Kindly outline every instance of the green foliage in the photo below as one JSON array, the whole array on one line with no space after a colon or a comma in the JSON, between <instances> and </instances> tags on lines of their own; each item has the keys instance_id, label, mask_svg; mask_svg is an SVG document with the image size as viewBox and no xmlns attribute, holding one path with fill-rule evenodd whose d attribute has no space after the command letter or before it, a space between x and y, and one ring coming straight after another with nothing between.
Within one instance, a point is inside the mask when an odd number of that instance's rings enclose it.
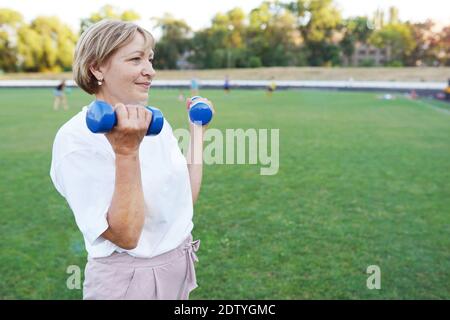
<instances>
[{"instance_id":1,"label":"green foliage","mask_svg":"<svg viewBox=\"0 0 450 320\"><path fill-rule=\"evenodd\" d=\"M16 26L23 23L23 18L22 14L14 10L9 9L5 8L0 8L0 26L3 27L6 25L12 26Z\"/></svg>"},{"instance_id":2,"label":"green foliage","mask_svg":"<svg viewBox=\"0 0 450 320\"><path fill-rule=\"evenodd\" d=\"M162 69L175 69L183 66L201 68L241 68L261 66L341 66L341 56L347 62L354 55L356 44L373 45L387 52L386 65L450 65L450 27L444 28L439 34L435 32L431 21L419 23L400 22L398 9L391 7L386 20L384 10L378 9L372 18L360 16L343 19L334 0L292 0L288 2L277 0L267 0L262 2L247 14L238 6L226 12L219 12L212 19L209 27L193 32L187 23L168 14L153 19L162 32L162 37L157 41L155 51L155 67ZM65 24L52 17L38 17L30 24L24 23L20 13L7 9L0 9L0 69L8 72L19 71L58 71L71 69L73 52L77 37ZM104 19L115 19L127 21L134 21L140 19L140 14L131 10L122 11L110 5L106 5L81 21L80 34L92 24Z\"/></svg>"},{"instance_id":3,"label":"green foliage","mask_svg":"<svg viewBox=\"0 0 450 320\"><path fill-rule=\"evenodd\" d=\"M12 72L17 71L17 48L12 45L9 39L7 32L0 30L0 70L8 72Z\"/></svg>"},{"instance_id":4,"label":"green foliage","mask_svg":"<svg viewBox=\"0 0 450 320\"><path fill-rule=\"evenodd\" d=\"M212 20L212 26L196 33L192 41L193 45L192 55L189 60L199 68L215 68L238 67L247 66L245 45L244 41L246 36L246 31L244 27L245 14L241 9L236 8L229 11L225 14L217 13Z\"/></svg>"},{"instance_id":5,"label":"green foliage","mask_svg":"<svg viewBox=\"0 0 450 320\"><path fill-rule=\"evenodd\" d=\"M20 68L25 71L39 71L39 67L38 62L42 60L44 50L42 45L41 36L37 31L26 25L25 25L17 30L18 42L17 47L19 56L21 57L22 61Z\"/></svg>"},{"instance_id":6,"label":"green foliage","mask_svg":"<svg viewBox=\"0 0 450 320\"><path fill-rule=\"evenodd\" d=\"M0 70L8 72L12 72L17 71L18 67L18 56L17 47L14 43L11 38L11 34L23 23L23 18L20 13L13 10L0 8Z\"/></svg>"},{"instance_id":7,"label":"green foliage","mask_svg":"<svg viewBox=\"0 0 450 320\"><path fill-rule=\"evenodd\" d=\"M132 10L126 10L121 12L113 6L109 5L105 5L97 12L92 13L89 18L83 19L81 20L80 31L80 35L91 25L104 19L118 20L127 21L135 21L140 19L140 15Z\"/></svg>"},{"instance_id":8,"label":"green foliage","mask_svg":"<svg viewBox=\"0 0 450 320\"><path fill-rule=\"evenodd\" d=\"M387 62L386 61L385 66L390 67L402 67L404 66L402 61L398 60L391 60Z\"/></svg>"},{"instance_id":9,"label":"green foliage","mask_svg":"<svg viewBox=\"0 0 450 320\"><path fill-rule=\"evenodd\" d=\"M0 68L9 71L38 71L45 72L47 71L58 72L71 69L74 49L77 37L67 25L63 23L56 17L47 17L41 16L36 18L29 24L24 23L20 14L11 10L0 9Z\"/></svg>"},{"instance_id":10,"label":"green foliage","mask_svg":"<svg viewBox=\"0 0 450 320\"><path fill-rule=\"evenodd\" d=\"M355 46L356 42L366 43L372 32L374 30L368 27L370 23L368 17L357 17L353 18L347 19L343 22L343 30L344 34L342 39L340 42L340 46L344 55L347 57L351 57L355 50Z\"/></svg>"},{"instance_id":11,"label":"green foliage","mask_svg":"<svg viewBox=\"0 0 450 320\"><path fill-rule=\"evenodd\" d=\"M260 58L256 56L252 56L251 58L250 56L249 63L249 67L252 68L257 68L262 66L262 63Z\"/></svg>"},{"instance_id":12,"label":"green foliage","mask_svg":"<svg viewBox=\"0 0 450 320\"><path fill-rule=\"evenodd\" d=\"M296 59L296 53L301 43L301 33L296 29L295 15L279 3L266 1L251 11L247 20L241 9L236 8L224 13L219 13L213 18L211 27L207 28L196 33L193 38L194 48L191 60L199 67L207 68L240 67L250 67L250 57L259 57L262 66L282 66L295 65ZM253 58L252 66L258 62Z\"/></svg>"},{"instance_id":13,"label":"green foliage","mask_svg":"<svg viewBox=\"0 0 450 320\"><path fill-rule=\"evenodd\" d=\"M308 60L308 64L314 66L337 66L341 64L340 55L340 47L337 45L331 44L324 42L318 42L316 43L312 43L307 47L308 53L307 52Z\"/></svg>"},{"instance_id":14,"label":"green foliage","mask_svg":"<svg viewBox=\"0 0 450 320\"><path fill-rule=\"evenodd\" d=\"M372 33L368 40L371 44L379 48L384 48L389 47L391 52L390 61L396 61L394 60L402 61L404 57L410 55L415 49L417 44L414 38L410 25L406 24L394 23L396 24L389 24L380 29Z\"/></svg>"},{"instance_id":15,"label":"green foliage","mask_svg":"<svg viewBox=\"0 0 450 320\"><path fill-rule=\"evenodd\" d=\"M74 50L77 37L68 26L64 25L57 17L39 17L31 22L31 29L36 32L43 46L42 49L42 55L35 61L35 65L38 66L39 71L63 71L61 70L71 68ZM25 38L24 41L28 41Z\"/></svg>"},{"instance_id":16,"label":"green foliage","mask_svg":"<svg viewBox=\"0 0 450 320\"><path fill-rule=\"evenodd\" d=\"M365 59L363 59L359 64L360 67L374 67L375 65L375 61L373 59L367 58Z\"/></svg>"},{"instance_id":17,"label":"green foliage","mask_svg":"<svg viewBox=\"0 0 450 320\"><path fill-rule=\"evenodd\" d=\"M297 9L298 17L303 18L309 17L306 23L300 25L300 29L304 38L306 43L315 43L327 41L330 41L334 30L336 30L341 21L341 17L340 13L334 5L332 0L297 0Z\"/></svg>"},{"instance_id":18,"label":"green foliage","mask_svg":"<svg viewBox=\"0 0 450 320\"><path fill-rule=\"evenodd\" d=\"M171 14L166 14L161 18L155 18L152 20L156 21L156 28L161 28L162 32L162 36L156 44L155 53L158 68L163 69L177 69L177 63L183 54L184 53L189 51L191 47L191 43L188 39L192 30L184 20L175 19Z\"/></svg>"},{"instance_id":19,"label":"green foliage","mask_svg":"<svg viewBox=\"0 0 450 320\"><path fill-rule=\"evenodd\" d=\"M323 66L336 65L340 64L340 48L337 47L333 38L340 27L341 23L341 16L339 11L334 4L332 0L298 0L285 5L290 11L294 13L298 22L298 27L304 40L304 44L307 48L308 56L308 64L314 66Z\"/></svg>"}]
</instances>

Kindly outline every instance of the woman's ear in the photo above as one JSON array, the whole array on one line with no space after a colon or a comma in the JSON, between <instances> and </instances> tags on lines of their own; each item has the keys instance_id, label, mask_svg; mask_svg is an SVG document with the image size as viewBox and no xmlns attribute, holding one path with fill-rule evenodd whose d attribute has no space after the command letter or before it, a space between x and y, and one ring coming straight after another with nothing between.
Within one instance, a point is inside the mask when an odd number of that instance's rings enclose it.
<instances>
[{"instance_id":1,"label":"woman's ear","mask_svg":"<svg viewBox=\"0 0 450 320\"><path fill-rule=\"evenodd\" d=\"M103 74L97 66L93 65L92 64L89 68L89 69L94 76L98 81L102 81L104 78Z\"/></svg>"}]
</instances>

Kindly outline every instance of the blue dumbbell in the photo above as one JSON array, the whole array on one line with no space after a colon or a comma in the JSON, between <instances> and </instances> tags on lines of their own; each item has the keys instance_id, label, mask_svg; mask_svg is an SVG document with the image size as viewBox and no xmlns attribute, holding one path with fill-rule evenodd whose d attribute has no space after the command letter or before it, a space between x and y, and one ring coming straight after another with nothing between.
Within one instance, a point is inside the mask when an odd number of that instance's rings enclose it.
<instances>
[{"instance_id":1,"label":"blue dumbbell","mask_svg":"<svg viewBox=\"0 0 450 320\"><path fill-rule=\"evenodd\" d=\"M100 100L95 100L89 105L88 110L86 116L86 123L91 132L96 133L106 133L110 131L117 123L117 117L115 112L112 106L105 102ZM157 135L161 132L164 122L164 118L162 113L159 109L152 107L145 107L152 112L152 118L146 135Z\"/></svg>"},{"instance_id":2,"label":"blue dumbbell","mask_svg":"<svg viewBox=\"0 0 450 320\"><path fill-rule=\"evenodd\" d=\"M205 125L209 123L211 121L213 114L211 106L205 102L201 101L195 101L202 97L199 96L195 96L191 98L192 103L189 110L189 116L191 121L195 123L200 123L201 125Z\"/></svg>"}]
</instances>

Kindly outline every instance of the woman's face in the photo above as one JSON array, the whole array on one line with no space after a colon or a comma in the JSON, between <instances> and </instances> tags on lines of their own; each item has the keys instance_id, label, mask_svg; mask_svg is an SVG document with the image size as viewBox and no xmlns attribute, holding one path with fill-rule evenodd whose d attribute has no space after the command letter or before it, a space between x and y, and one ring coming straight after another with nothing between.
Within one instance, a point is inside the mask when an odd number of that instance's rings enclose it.
<instances>
[{"instance_id":1,"label":"woman's face","mask_svg":"<svg viewBox=\"0 0 450 320\"><path fill-rule=\"evenodd\" d=\"M137 32L131 42L117 50L111 57L107 63L98 69L100 77L103 81L99 91L96 95L96 98L105 101L114 106L117 103L147 105L149 88L152 80L156 74L152 64L154 52L151 48L145 46L144 38L141 33ZM94 73L98 79L100 78Z\"/></svg>"}]
</instances>

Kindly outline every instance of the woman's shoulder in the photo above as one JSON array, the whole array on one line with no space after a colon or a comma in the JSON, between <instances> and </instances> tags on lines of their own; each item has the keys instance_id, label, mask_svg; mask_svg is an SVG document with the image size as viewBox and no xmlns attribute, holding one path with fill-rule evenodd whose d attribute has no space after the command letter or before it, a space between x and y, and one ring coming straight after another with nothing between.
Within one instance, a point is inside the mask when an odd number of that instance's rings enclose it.
<instances>
[{"instance_id":1,"label":"woman's shoulder","mask_svg":"<svg viewBox=\"0 0 450 320\"><path fill-rule=\"evenodd\" d=\"M106 137L102 134L95 134L89 131L86 124L86 117L87 107L83 107L80 111L60 127L56 134L53 146L53 153L59 154L60 156L80 150L94 150L99 151L103 150L107 153L111 153L108 149L109 144L107 142Z\"/></svg>"}]
</instances>

